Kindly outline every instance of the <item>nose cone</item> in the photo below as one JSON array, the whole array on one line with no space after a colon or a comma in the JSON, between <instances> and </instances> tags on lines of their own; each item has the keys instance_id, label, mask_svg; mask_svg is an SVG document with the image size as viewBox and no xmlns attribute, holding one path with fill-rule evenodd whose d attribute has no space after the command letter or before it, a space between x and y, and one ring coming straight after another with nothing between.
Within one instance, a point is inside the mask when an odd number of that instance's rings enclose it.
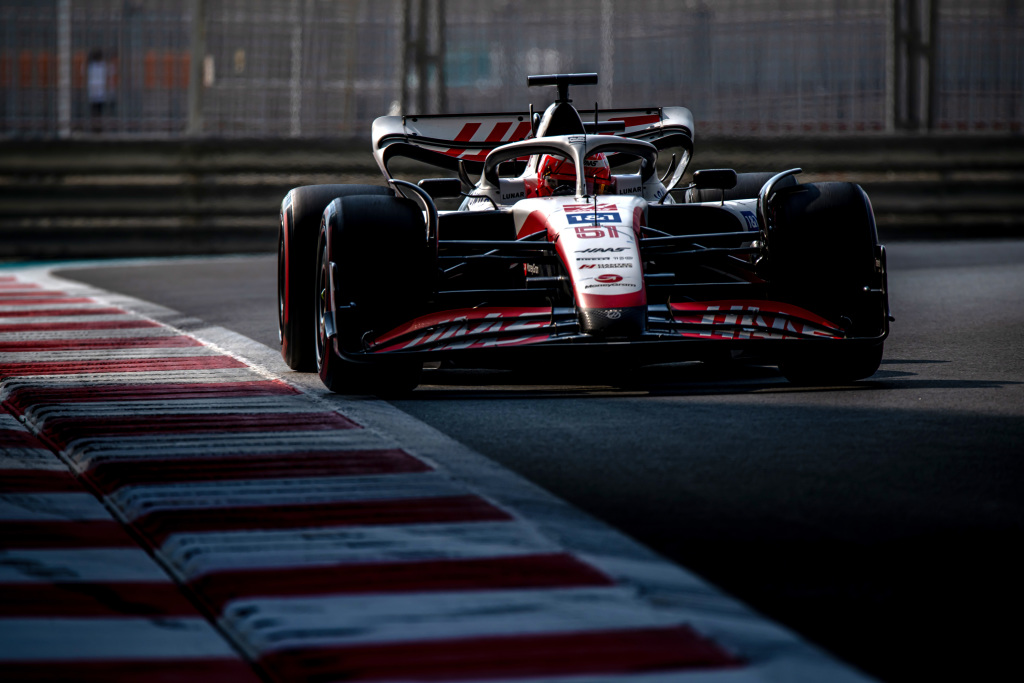
<instances>
[{"instance_id":1,"label":"nose cone","mask_svg":"<svg viewBox=\"0 0 1024 683\"><path fill-rule=\"evenodd\" d=\"M587 334L604 337L637 337L645 331L646 315L646 306L640 306L618 308L585 308L579 309L579 320L582 331Z\"/></svg>"}]
</instances>

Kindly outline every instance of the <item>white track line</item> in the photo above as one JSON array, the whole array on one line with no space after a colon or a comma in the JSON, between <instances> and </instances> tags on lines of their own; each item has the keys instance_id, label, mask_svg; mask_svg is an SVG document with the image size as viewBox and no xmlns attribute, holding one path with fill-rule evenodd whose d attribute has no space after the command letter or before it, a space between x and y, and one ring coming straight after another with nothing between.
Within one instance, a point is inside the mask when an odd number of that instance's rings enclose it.
<instances>
[{"instance_id":1,"label":"white track line","mask_svg":"<svg viewBox=\"0 0 1024 683\"><path fill-rule=\"evenodd\" d=\"M141 458L163 459L193 455L234 455L320 451L394 448L397 442L365 429L350 429L341 431L243 432L228 434L190 434L93 438L83 438L72 441L66 449L67 456L75 462L80 472L94 459Z\"/></svg>"},{"instance_id":2,"label":"white track line","mask_svg":"<svg viewBox=\"0 0 1024 683\"><path fill-rule=\"evenodd\" d=\"M134 360L161 358L188 358L218 356L222 355L219 351L203 346L184 347L117 349L48 350L43 354L39 352L0 352L0 363L22 363L57 362L72 363L99 360L105 361Z\"/></svg>"},{"instance_id":3,"label":"white track line","mask_svg":"<svg viewBox=\"0 0 1024 683\"><path fill-rule=\"evenodd\" d=\"M38 493L8 493L0 494L0 524L34 521L67 521L110 520L110 513L91 493L84 492Z\"/></svg>"},{"instance_id":4,"label":"white track line","mask_svg":"<svg viewBox=\"0 0 1024 683\"><path fill-rule=\"evenodd\" d=\"M683 615L642 607L631 589L618 587L606 588L440 592L416 595L414 600L407 595L318 596L311 598L237 600L230 605L223 618L261 652L297 646L410 642L488 636L545 634L673 626L682 623Z\"/></svg>"},{"instance_id":5,"label":"white track line","mask_svg":"<svg viewBox=\"0 0 1024 683\"><path fill-rule=\"evenodd\" d=\"M161 617L157 619L118 617L111 618L0 618L0 632L17 634L16 638L0 638L0 662L5 660L10 662L43 660L53 662L65 660L84 661L118 659L180 659L200 657L233 657L238 656L204 618Z\"/></svg>"},{"instance_id":6,"label":"white track line","mask_svg":"<svg viewBox=\"0 0 1024 683\"><path fill-rule=\"evenodd\" d=\"M0 583L100 582L168 582L169 578L160 566L141 548L83 548L63 549L11 549L0 551Z\"/></svg>"},{"instance_id":7,"label":"white track line","mask_svg":"<svg viewBox=\"0 0 1024 683\"><path fill-rule=\"evenodd\" d=\"M245 382L266 381L266 377L249 368L225 368L215 369L100 373L15 377L5 380L3 388L0 392L0 399L18 388L31 387L58 388L62 387L73 388L109 385L135 385L158 384Z\"/></svg>"},{"instance_id":8,"label":"white track line","mask_svg":"<svg viewBox=\"0 0 1024 683\"><path fill-rule=\"evenodd\" d=\"M24 341L61 340L67 341L99 339L132 339L143 338L147 339L183 336L179 331L164 327L155 327L116 329L58 330L49 331L45 330L21 331L14 332L6 331L0 325L0 342ZM36 352L37 357L41 352Z\"/></svg>"},{"instance_id":9,"label":"white track line","mask_svg":"<svg viewBox=\"0 0 1024 683\"><path fill-rule=\"evenodd\" d=\"M540 535L530 526L520 521L444 524L367 526L269 531L183 533L171 535L161 548L161 553L180 569L186 579L191 580L208 573L258 567L265 569L327 567L374 562L417 562L437 560L495 558L559 552L560 547Z\"/></svg>"},{"instance_id":10,"label":"white track line","mask_svg":"<svg viewBox=\"0 0 1024 683\"><path fill-rule=\"evenodd\" d=\"M128 520L133 520L145 514L178 510L207 510L216 515L216 509L259 506L281 506L291 504L310 504L413 499L465 495L465 489L437 471L417 474L398 474L375 477L327 477L295 479L213 482L162 485L124 486L108 497L109 502L117 506ZM310 527L316 527L315 517L310 520Z\"/></svg>"},{"instance_id":11,"label":"white track line","mask_svg":"<svg viewBox=\"0 0 1024 683\"><path fill-rule=\"evenodd\" d=\"M167 400L101 401L75 402L29 408L25 415L35 424L41 426L45 420L53 418L92 419L145 415L187 415L252 414L311 413L319 410L306 399L301 397L275 395L263 397L212 398Z\"/></svg>"}]
</instances>

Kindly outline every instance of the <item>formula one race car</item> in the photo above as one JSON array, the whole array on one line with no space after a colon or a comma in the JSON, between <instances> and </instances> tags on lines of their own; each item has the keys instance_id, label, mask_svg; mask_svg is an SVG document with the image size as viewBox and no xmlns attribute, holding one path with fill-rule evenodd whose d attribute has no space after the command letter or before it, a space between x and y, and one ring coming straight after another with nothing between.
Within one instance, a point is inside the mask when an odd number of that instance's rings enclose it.
<instances>
[{"instance_id":1,"label":"formula one race car","mask_svg":"<svg viewBox=\"0 0 1024 683\"><path fill-rule=\"evenodd\" d=\"M528 86L556 86L557 98L544 112L469 115L383 116L372 127L373 153L389 185L316 185L293 188L282 201L278 267L279 323L283 357L293 370L316 370L331 391L396 395L416 387L425 361L450 361L462 366L579 361L631 366L749 355L775 363L792 382L814 384L851 381L871 376L878 369L889 328L885 250L878 242L870 200L858 185L844 182L796 183L797 168L776 173L739 173L726 169L694 171L691 184L680 186L694 150L691 111L681 107L577 111L568 96L569 86L598 83L596 73L529 76ZM416 184L396 179L388 166L400 156L447 170L455 177L425 179ZM435 201L460 199L458 210L438 211Z\"/></svg>"}]
</instances>

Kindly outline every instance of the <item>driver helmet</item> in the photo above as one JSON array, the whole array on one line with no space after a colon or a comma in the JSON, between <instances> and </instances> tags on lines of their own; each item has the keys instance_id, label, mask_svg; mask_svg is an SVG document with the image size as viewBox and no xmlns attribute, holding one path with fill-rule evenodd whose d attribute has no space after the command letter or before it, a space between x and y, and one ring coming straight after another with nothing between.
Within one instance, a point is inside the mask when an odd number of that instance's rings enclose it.
<instances>
[{"instance_id":1,"label":"driver helmet","mask_svg":"<svg viewBox=\"0 0 1024 683\"><path fill-rule=\"evenodd\" d=\"M559 194L574 193L576 188L576 167L572 161L556 155L543 155L538 166L538 186L539 194ZM597 153L590 156L584 161L587 190L588 194L607 194L614 193L614 180L611 176L609 163L603 153Z\"/></svg>"}]
</instances>

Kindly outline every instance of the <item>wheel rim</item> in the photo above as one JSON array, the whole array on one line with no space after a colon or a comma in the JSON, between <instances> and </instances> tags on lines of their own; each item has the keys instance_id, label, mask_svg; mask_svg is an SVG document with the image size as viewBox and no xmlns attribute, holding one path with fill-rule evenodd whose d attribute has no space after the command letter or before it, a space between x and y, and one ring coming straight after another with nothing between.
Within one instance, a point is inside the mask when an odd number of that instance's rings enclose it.
<instances>
[{"instance_id":1,"label":"wheel rim","mask_svg":"<svg viewBox=\"0 0 1024 683\"><path fill-rule=\"evenodd\" d=\"M321 248L318 254L317 273L317 284L315 292L316 300L316 358L318 368L322 367L328 341L325 322L325 318L327 311L327 289L329 282L327 250L326 241L321 238Z\"/></svg>"},{"instance_id":2,"label":"wheel rim","mask_svg":"<svg viewBox=\"0 0 1024 683\"><path fill-rule=\"evenodd\" d=\"M279 233L278 258L278 288L279 322L279 342L283 343L284 337L285 298L286 292L285 281L286 275L283 232Z\"/></svg>"}]
</instances>

